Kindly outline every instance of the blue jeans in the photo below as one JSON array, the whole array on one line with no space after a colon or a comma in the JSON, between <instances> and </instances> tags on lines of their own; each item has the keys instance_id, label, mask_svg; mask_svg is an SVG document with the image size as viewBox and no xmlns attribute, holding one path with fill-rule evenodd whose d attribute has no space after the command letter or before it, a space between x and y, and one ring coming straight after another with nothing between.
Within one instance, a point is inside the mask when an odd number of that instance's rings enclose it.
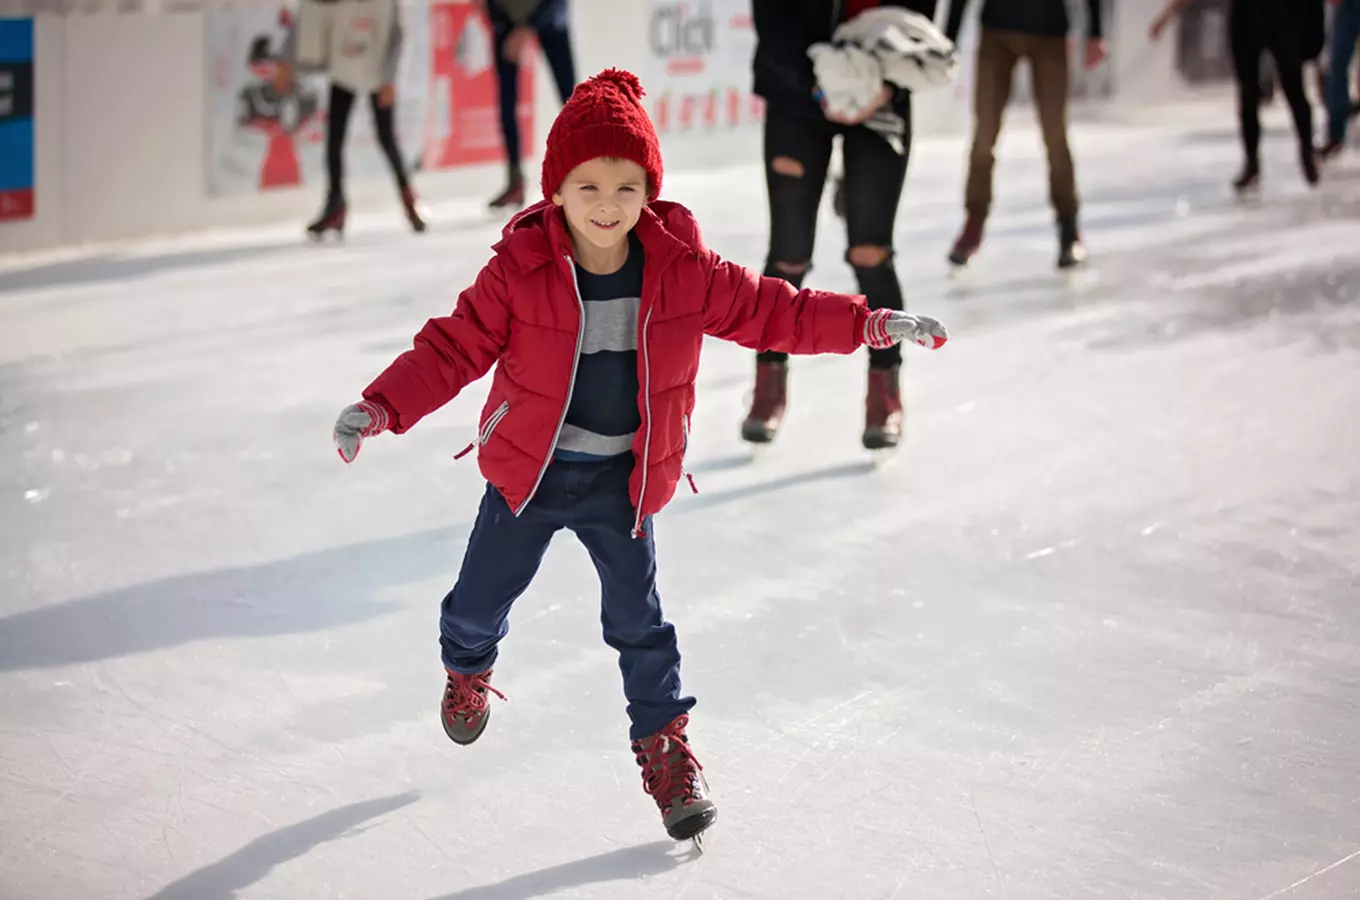
<instances>
[{"instance_id":1,"label":"blue jeans","mask_svg":"<svg viewBox=\"0 0 1360 900\"><path fill-rule=\"evenodd\" d=\"M1329 71L1326 88L1329 123L1329 136L1332 142L1344 142L1351 111L1351 105L1348 80L1350 66L1360 35L1360 0L1341 0L1335 11L1332 26Z\"/></svg>"},{"instance_id":2,"label":"blue jeans","mask_svg":"<svg viewBox=\"0 0 1360 900\"><path fill-rule=\"evenodd\" d=\"M634 461L631 453L600 462L552 462L531 502L516 519L498 490L487 485L457 581L443 601L441 611L441 645L444 667L455 672L474 673L491 668L497 657L497 646L508 632L508 616L513 602L527 589L554 534L564 527L574 532L589 553L601 579L604 641L618 652L633 740L648 737L694 706L694 698L681 696L679 651L674 627L664 619L656 584L656 560L651 516L642 521L645 538L631 538L635 513L627 488Z\"/></svg>"},{"instance_id":3,"label":"blue jeans","mask_svg":"<svg viewBox=\"0 0 1360 900\"><path fill-rule=\"evenodd\" d=\"M574 60L570 41L568 0L541 0L526 23L535 33L555 81L561 102L565 103L575 87ZM498 3L492 0L488 6L494 33L501 124L508 162L512 169L517 169L522 157L522 150L516 108L518 103L519 65L506 61L503 55L504 45L515 25Z\"/></svg>"}]
</instances>

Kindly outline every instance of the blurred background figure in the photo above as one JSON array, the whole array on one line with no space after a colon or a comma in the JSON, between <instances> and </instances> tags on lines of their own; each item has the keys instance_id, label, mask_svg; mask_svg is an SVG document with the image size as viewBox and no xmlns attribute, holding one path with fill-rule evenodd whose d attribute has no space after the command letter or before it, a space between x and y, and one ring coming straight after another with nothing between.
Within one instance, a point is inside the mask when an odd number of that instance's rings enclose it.
<instances>
[{"instance_id":1,"label":"blurred background figure","mask_svg":"<svg viewBox=\"0 0 1360 900\"><path fill-rule=\"evenodd\" d=\"M1029 62L1035 103L1048 160L1050 201L1056 213L1059 241L1057 265L1064 270L1084 264L1087 255L1078 230L1078 194L1068 136L1067 110L1071 86L1068 36L1071 26L1065 0L985 0L980 16L981 35L976 60L973 139L965 193L966 221L948 256L954 266L964 266L979 251L992 199L994 151L1009 100L1016 68L1021 59ZM1092 70L1104 61L1109 53L1102 29L1101 0L1087 0L1087 36L1082 54L1084 66ZM945 34L956 42L967 4L965 0L953 0Z\"/></svg>"},{"instance_id":2,"label":"blurred background figure","mask_svg":"<svg viewBox=\"0 0 1360 900\"><path fill-rule=\"evenodd\" d=\"M846 224L848 243L846 258L871 309L904 309L904 299L894 262L893 229L908 167L912 134L911 90L888 80L886 63L864 87L867 97L856 113L845 115L831 100L840 93L828 77L844 64L845 88L858 89L844 47L830 48L834 33L864 32L858 46L932 47L918 56L923 88L936 76L953 78L953 49L933 25L936 1L879 2L875 0L754 0L752 6L757 45L754 60L754 92L765 100L764 157L770 227L765 274L801 286L811 267L819 208L829 172L836 138L840 137L844 176L836 205ZM903 411L899 386L900 348L869 350L863 446L872 450L896 447L900 440ZM788 353L771 350L758 353L752 403L740 428L742 440L756 445L773 442L784 416L787 400ZM808 51L821 44L816 63Z\"/></svg>"},{"instance_id":3,"label":"blurred background figure","mask_svg":"<svg viewBox=\"0 0 1360 900\"><path fill-rule=\"evenodd\" d=\"M292 92L295 72L322 72L330 80L326 142L327 195L321 215L306 227L309 234L319 239L328 232L343 233L346 216L343 155L346 132L355 100L367 94L379 143L391 168L409 224L417 233L426 230L426 216L413 190L398 146L395 126L396 80L403 39L398 0L301 0L296 21L288 33L278 69L276 89L281 96Z\"/></svg>"},{"instance_id":4,"label":"blurred background figure","mask_svg":"<svg viewBox=\"0 0 1360 900\"><path fill-rule=\"evenodd\" d=\"M1329 0L1333 10L1331 29L1328 70L1326 82L1326 98L1328 118L1328 137L1320 152L1324 160L1333 158L1344 147L1349 121L1354 112L1349 85L1349 71L1360 35L1360 0Z\"/></svg>"},{"instance_id":5,"label":"blurred background figure","mask_svg":"<svg viewBox=\"0 0 1360 900\"><path fill-rule=\"evenodd\" d=\"M1290 107L1298 139L1301 169L1307 182L1314 186L1320 178L1314 140L1311 107L1304 89L1303 66L1320 55L1325 41L1325 30L1322 0L1232 0L1228 17L1229 41L1238 93L1239 124L1245 156L1243 170L1232 184L1239 193L1259 189L1260 174L1259 157L1262 54L1268 49L1274 61L1279 87ZM1192 0L1170 0L1151 26L1151 39L1158 40L1171 22Z\"/></svg>"},{"instance_id":6,"label":"blurred background figure","mask_svg":"<svg viewBox=\"0 0 1360 900\"><path fill-rule=\"evenodd\" d=\"M494 209L523 206L525 199L525 188L521 164L522 148L517 114L520 63L531 42L536 38L551 71L561 102L565 103L576 83L570 35L568 0L486 0L487 11L493 25L501 123L509 169L506 187L488 205Z\"/></svg>"}]
</instances>

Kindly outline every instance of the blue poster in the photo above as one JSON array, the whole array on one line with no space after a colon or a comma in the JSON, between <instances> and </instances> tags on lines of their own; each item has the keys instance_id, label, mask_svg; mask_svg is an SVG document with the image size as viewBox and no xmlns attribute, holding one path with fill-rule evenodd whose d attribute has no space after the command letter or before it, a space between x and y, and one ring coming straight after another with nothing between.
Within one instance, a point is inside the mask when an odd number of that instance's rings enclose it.
<instances>
[{"instance_id":1,"label":"blue poster","mask_svg":"<svg viewBox=\"0 0 1360 900\"><path fill-rule=\"evenodd\" d=\"M34 214L35 137L34 132L34 31L32 18L0 18L0 221L32 218Z\"/></svg>"}]
</instances>

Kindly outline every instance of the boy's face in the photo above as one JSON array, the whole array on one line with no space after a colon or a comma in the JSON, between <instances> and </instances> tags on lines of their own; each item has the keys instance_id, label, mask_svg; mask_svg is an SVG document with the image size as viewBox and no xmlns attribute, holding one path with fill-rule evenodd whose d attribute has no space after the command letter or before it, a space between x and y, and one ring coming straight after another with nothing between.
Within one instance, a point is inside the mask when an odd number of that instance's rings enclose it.
<instances>
[{"instance_id":1,"label":"boy's face","mask_svg":"<svg viewBox=\"0 0 1360 900\"><path fill-rule=\"evenodd\" d=\"M602 249L611 249L623 242L636 224L647 201L647 178L644 168L629 160L597 158L579 165L568 174L558 192L553 195L553 202L563 208L567 219L575 234Z\"/></svg>"}]
</instances>

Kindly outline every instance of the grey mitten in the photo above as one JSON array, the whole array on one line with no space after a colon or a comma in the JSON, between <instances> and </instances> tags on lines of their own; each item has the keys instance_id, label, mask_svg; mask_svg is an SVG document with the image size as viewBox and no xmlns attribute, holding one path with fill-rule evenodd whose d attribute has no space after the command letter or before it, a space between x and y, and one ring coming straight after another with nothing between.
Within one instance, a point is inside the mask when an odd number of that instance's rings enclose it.
<instances>
[{"instance_id":1,"label":"grey mitten","mask_svg":"<svg viewBox=\"0 0 1360 900\"><path fill-rule=\"evenodd\" d=\"M389 414L383 405L365 399L357 404L351 405L342 410L336 422L333 433L333 440L341 458L347 463L351 463L357 455L363 439L387 430L390 423Z\"/></svg>"},{"instance_id":2,"label":"grey mitten","mask_svg":"<svg viewBox=\"0 0 1360 900\"><path fill-rule=\"evenodd\" d=\"M938 349L948 340L948 334L942 323L931 317L915 315L895 310L879 309L870 313L865 322L864 342L875 349L883 349L907 340L929 349Z\"/></svg>"}]
</instances>

